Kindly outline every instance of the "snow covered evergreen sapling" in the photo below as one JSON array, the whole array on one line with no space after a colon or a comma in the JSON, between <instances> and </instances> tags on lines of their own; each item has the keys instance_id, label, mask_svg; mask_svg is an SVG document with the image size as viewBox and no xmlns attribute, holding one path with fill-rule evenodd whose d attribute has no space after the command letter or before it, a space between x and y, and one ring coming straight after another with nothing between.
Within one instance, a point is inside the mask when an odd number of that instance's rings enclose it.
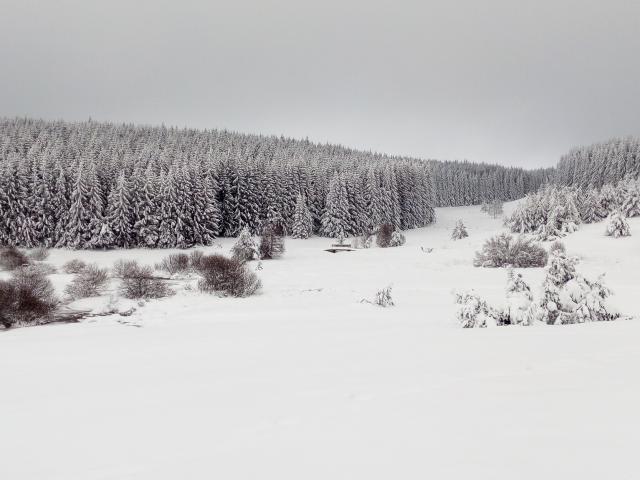
<instances>
[{"instance_id":1,"label":"snow covered evergreen sapling","mask_svg":"<svg viewBox=\"0 0 640 480\"><path fill-rule=\"evenodd\" d=\"M388 285L388 287L378 291L374 300L375 304L384 308L395 305L391 295L392 287Z\"/></svg>"},{"instance_id":2,"label":"snow covered evergreen sapling","mask_svg":"<svg viewBox=\"0 0 640 480\"><path fill-rule=\"evenodd\" d=\"M530 325L530 317L529 312L532 304L533 298L530 287L523 279L521 274L515 273L511 267L508 271L508 276L506 290L507 308L506 315L509 320L509 324Z\"/></svg>"},{"instance_id":3,"label":"snow covered evergreen sapling","mask_svg":"<svg viewBox=\"0 0 640 480\"><path fill-rule=\"evenodd\" d=\"M244 262L256 259L259 257L258 249L254 240L248 228L243 228L238 237L236 242L232 248L231 251L233 258L238 260Z\"/></svg>"},{"instance_id":4,"label":"snow covered evergreen sapling","mask_svg":"<svg viewBox=\"0 0 640 480\"><path fill-rule=\"evenodd\" d=\"M401 246L405 244L406 240L405 236L399 231L394 231L392 234L389 245L389 247L396 247Z\"/></svg>"},{"instance_id":5,"label":"snow covered evergreen sapling","mask_svg":"<svg viewBox=\"0 0 640 480\"><path fill-rule=\"evenodd\" d=\"M453 240L457 240L468 237L468 233L465 226L462 221L463 220L458 220L452 232L451 237Z\"/></svg>"},{"instance_id":6,"label":"snow covered evergreen sapling","mask_svg":"<svg viewBox=\"0 0 640 480\"><path fill-rule=\"evenodd\" d=\"M607 321L619 318L620 314L607 300L611 293L609 289L605 287L601 278L591 281L577 273L575 266L577 262L576 258L567 257L564 253L555 251L552 255L542 287L542 294L536 310L536 319L552 325L580 323L591 321Z\"/></svg>"},{"instance_id":7,"label":"snow covered evergreen sapling","mask_svg":"<svg viewBox=\"0 0 640 480\"><path fill-rule=\"evenodd\" d=\"M629 225L623 214L619 211L614 211L609 217L607 226L605 232L607 236L611 236L615 238L627 236L631 236L631 233Z\"/></svg>"}]
</instances>

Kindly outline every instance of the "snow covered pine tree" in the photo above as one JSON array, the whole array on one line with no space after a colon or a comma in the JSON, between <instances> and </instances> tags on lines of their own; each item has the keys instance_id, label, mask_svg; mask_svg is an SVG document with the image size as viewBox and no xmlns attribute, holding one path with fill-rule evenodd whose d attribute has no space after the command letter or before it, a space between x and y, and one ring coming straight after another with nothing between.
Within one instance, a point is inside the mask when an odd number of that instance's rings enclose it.
<instances>
[{"instance_id":1,"label":"snow covered pine tree","mask_svg":"<svg viewBox=\"0 0 640 480\"><path fill-rule=\"evenodd\" d=\"M611 236L615 238L621 237L630 236L631 234L630 228L628 223L621 211L617 210L612 213L609 217L607 226L605 232L607 236Z\"/></svg>"},{"instance_id":2,"label":"snow covered pine tree","mask_svg":"<svg viewBox=\"0 0 640 480\"><path fill-rule=\"evenodd\" d=\"M452 232L451 237L453 240L457 240L468 237L468 233L465 226L460 218L456 223Z\"/></svg>"}]
</instances>

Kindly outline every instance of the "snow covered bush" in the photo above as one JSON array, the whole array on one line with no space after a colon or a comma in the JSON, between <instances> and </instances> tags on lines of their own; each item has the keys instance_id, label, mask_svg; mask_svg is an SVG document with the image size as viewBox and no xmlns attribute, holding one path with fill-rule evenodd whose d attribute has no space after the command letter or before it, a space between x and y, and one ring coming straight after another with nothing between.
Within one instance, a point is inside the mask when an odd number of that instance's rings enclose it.
<instances>
[{"instance_id":1,"label":"snow covered bush","mask_svg":"<svg viewBox=\"0 0 640 480\"><path fill-rule=\"evenodd\" d=\"M248 228L244 227L240 233L236 242L231 250L232 256L235 259L244 262L256 259L260 256L255 242Z\"/></svg>"},{"instance_id":2,"label":"snow covered bush","mask_svg":"<svg viewBox=\"0 0 640 480\"><path fill-rule=\"evenodd\" d=\"M252 295L261 287L261 283L256 274L252 271L248 269L245 263L235 258L228 258L222 255L214 254L202 258L198 271L203 278L198 285L201 291L210 293L215 292L236 297L243 297Z\"/></svg>"},{"instance_id":3,"label":"snow covered bush","mask_svg":"<svg viewBox=\"0 0 640 480\"><path fill-rule=\"evenodd\" d=\"M488 267L495 268L512 266L518 268L542 267L546 265L548 255L545 249L538 243L529 238L520 237L514 240L513 236L506 234L500 234L487 240L483 246L481 251L477 252L474 261L474 266L479 267Z\"/></svg>"},{"instance_id":4,"label":"snow covered bush","mask_svg":"<svg viewBox=\"0 0 640 480\"><path fill-rule=\"evenodd\" d=\"M259 248L258 246L259 257L261 260L278 258L282 256L285 250L283 233L281 227L267 223L263 229L260 237Z\"/></svg>"},{"instance_id":5,"label":"snow covered bush","mask_svg":"<svg viewBox=\"0 0 640 480\"><path fill-rule=\"evenodd\" d=\"M4 270L11 271L29 264L29 258L16 248L12 246L11 246L0 249L0 270Z\"/></svg>"},{"instance_id":6,"label":"snow covered bush","mask_svg":"<svg viewBox=\"0 0 640 480\"><path fill-rule=\"evenodd\" d=\"M379 306L384 307L395 306L391 293L393 287L389 286L377 292L373 303Z\"/></svg>"},{"instance_id":7,"label":"snow covered bush","mask_svg":"<svg viewBox=\"0 0 640 480\"><path fill-rule=\"evenodd\" d=\"M455 301L458 306L456 317L463 328L482 328L494 326L500 326L505 324L505 315L501 312L491 307L473 291L457 293Z\"/></svg>"},{"instance_id":8,"label":"snow covered bush","mask_svg":"<svg viewBox=\"0 0 640 480\"><path fill-rule=\"evenodd\" d=\"M34 249L28 255L31 260L36 261L43 261L47 259L49 255L49 252L47 248L43 247L39 247Z\"/></svg>"},{"instance_id":9,"label":"snow covered bush","mask_svg":"<svg viewBox=\"0 0 640 480\"><path fill-rule=\"evenodd\" d=\"M101 294L105 287L109 278L107 269L101 269L96 264L92 264L86 266L83 270L74 277L70 284L66 287L65 291L71 298L76 299L97 296Z\"/></svg>"},{"instance_id":10,"label":"snow covered bush","mask_svg":"<svg viewBox=\"0 0 640 480\"><path fill-rule=\"evenodd\" d=\"M451 237L453 240L457 240L468 237L468 233L464 224L461 219L456 222L456 224L452 232Z\"/></svg>"},{"instance_id":11,"label":"snow covered bush","mask_svg":"<svg viewBox=\"0 0 640 480\"><path fill-rule=\"evenodd\" d=\"M0 281L0 324L7 328L19 326L35 325L45 323L51 319L58 302L56 298L52 284L39 270L27 266L15 270L8 281Z\"/></svg>"},{"instance_id":12,"label":"snow covered bush","mask_svg":"<svg viewBox=\"0 0 640 480\"><path fill-rule=\"evenodd\" d=\"M389 247L391 243L392 238L394 231L394 226L389 223L383 223L378 229L376 237L376 243L378 247L385 248Z\"/></svg>"},{"instance_id":13,"label":"snow covered bush","mask_svg":"<svg viewBox=\"0 0 640 480\"><path fill-rule=\"evenodd\" d=\"M157 265L156 264L156 269L169 273L169 275L184 274L188 273L191 269L190 256L185 253L177 253L175 254L171 254L166 257Z\"/></svg>"},{"instance_id":14,"label":"snow covered bush","mask_svg":"<svg viewBox=\"0 0 640 480\"><path fill-rule=\"evenodd\" d=\"M73 259L66 262L63 266L63 271L68 274L75 274L79 273L86 268L87 264L83 261L78 259Z\"/></svg>"},{"instance_id":15,"label":"snow covered bush","mask_svg":"<svg viewBox=\"0 0 640 480\"><path fill-rule=\"evenodd\" d=\"M125 298L134 299L144 299L161 298L174 294L162 280L154 276L153 269L149 266L142 266L134 261L129 261L120 269L121 279L120 292Z\"/></svg>"},{"instance_id":16,"label":"snow covered bush","mask_svg":"<svg viewBox=\"0 0 640 480\"><path fill-rule=\"evenodd\" d=\"M394 247L401 246L405 244L406 240L405 236L400 232L395 230L392 234L391 239L389 245L389 247Z\"/></svg>"},{"instance_id":17,"label":"snow covered bush","mask_svg":"<svg viewBox=\"0 0 640 480\"><path fill-rule=\"evenodd\" d=\"M614 211L609 217L607 226L605 232L607 236L611 236L615 238L627 236L631 235L629 224L620 211Z\"/></svg>"}]
</instances>

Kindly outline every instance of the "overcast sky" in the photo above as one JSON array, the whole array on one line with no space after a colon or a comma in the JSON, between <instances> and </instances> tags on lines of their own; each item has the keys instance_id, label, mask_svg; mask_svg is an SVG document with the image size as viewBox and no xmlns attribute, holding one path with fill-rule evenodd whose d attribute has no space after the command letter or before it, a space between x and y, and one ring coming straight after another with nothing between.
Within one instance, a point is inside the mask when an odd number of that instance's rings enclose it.
<instances>
[{"instance_id":1,"label":"overcast sky","mask_svg":"<svg viewBox=\"0 0 640 480\"><path fill-rule=\"evenodd\" d=\"M640 0L424 0L420 1L330 0L202 0L0 0L0 115L137 122L206 128L225 128L244 132L277 134L423 158L465 159L531 167L552 164L571 146L640 132Z\"/></svg>"}]
</instances>

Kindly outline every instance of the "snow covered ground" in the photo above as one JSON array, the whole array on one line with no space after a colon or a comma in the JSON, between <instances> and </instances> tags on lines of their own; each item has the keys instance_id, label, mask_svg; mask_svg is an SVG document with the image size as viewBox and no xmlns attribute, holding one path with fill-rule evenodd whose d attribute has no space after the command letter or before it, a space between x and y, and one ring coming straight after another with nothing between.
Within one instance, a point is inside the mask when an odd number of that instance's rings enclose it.
<instances>
[{"instance_id":1,"label":"snow covered ground","mask_svg":"<svg viewBox=\"0 0 640 480\"><path fill-rule=\"evenodd\" d=\"M129 316L97 317L79 324L53 325L0 332L0 478L10 480L179 479L443 479L638 478L636 451L640 436L640 320L566 326L460 329L454 318L453 290L473 288L493 303L504 301L505 270L472 268L473 253L502 226L475 207L439 209L437 225L407 232L407 244L400 248L360 250L336 254L324 252L329 239L288 240L285 258L261 263L262 294L244 299L219 298L181 289L175 297L150 302ZM631 219L632 238L604 237L604 224L587 225L564 240L569 253L582 257L577 269L592 276L607 271L606 283L615 292L614 302L625 314L640 316L640 219ZM132 250L101 252L52 251L49 262L59 266L71 257L108 266L121 257L153 264L170 252ZM359 301L392 283L395 307L384 309ZM453 243L448 237L458 217L466 223L471 237ZM542 269L520 270L533 288L545 276ZM56 287L62 290L70 275L53 275ZM222 239L222 249L204 249L227 252L233 240Z\"/></svg>"}]
</instances>

